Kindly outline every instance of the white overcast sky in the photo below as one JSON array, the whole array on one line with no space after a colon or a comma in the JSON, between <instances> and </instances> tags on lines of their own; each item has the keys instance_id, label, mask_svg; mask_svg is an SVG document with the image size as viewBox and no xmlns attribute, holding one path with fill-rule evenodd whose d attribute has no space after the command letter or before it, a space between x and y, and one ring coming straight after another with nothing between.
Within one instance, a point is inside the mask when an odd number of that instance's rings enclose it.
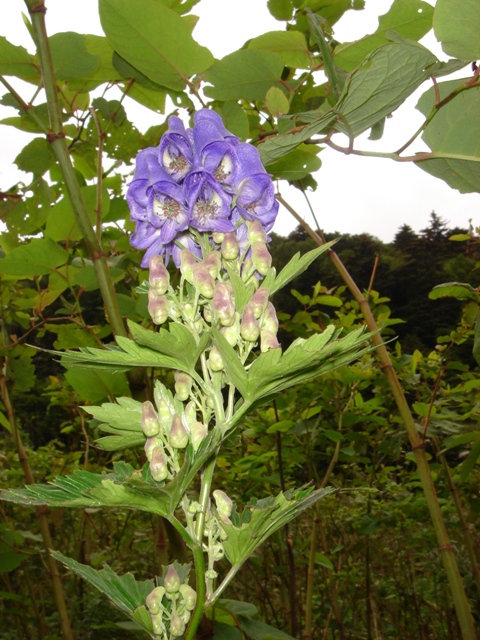
<instances>
[{"instance_id":1,"label":"white overcast sky","mask_svg":"<svg viewBox=\"0 0 480 640\"><path fill-rule=\"evenodd\" d=\"M417 231L428 226L430 213L434 211L452 226L468 227L470 218L475 226L480 226L480 194L462 194L409 163L395 163L386 159L366 158L344 155L326 148L320 155L323 165L315 175L320 187L309 196L320 224L325 231L356 234L367 232L387 242L391 241L400 225L407 224ZM196 40L210 49L216 58L220 58L242 46L246 40L271 30L283 29L285 24L275 20L268 12L265 0L202 0L192 11L201 18L193 33ZM47 30L50 35L62 31L102 34L96 0L47 0ZM376 143L366 140L368 132L356 140L355 148L391 152L400 147L421 124L423 118L414 108L418 98L430 85L426 83L387 121L384 137ZM363 11L350 11L340 20L334 31L338 41L352 41L376 30L379 15L387 12L393 0L366 0L367 9ZM0 189L5 190L20 179L29 179L17 171L13 161L30 136L10 127L0 126ZM20 15L26 10L23 0L7 0L0 9L0 33L14 43L35 51ZM124 103L130 118L141 131L159 122L159 116L129 100ZM302 194L285 183L280 183L282 195L311 223L311 218ZM285 210L281 210L274 231L287 235L297 223ZM437 56L447 59L430 33L424 42ZM32 96L32 87L17 82L15 86L27 101ZM0 106L0 119L12 115L13 111ZM416 142L411 148L412 152L423 149L422 142Z\"/></svg>"}]
</instances>

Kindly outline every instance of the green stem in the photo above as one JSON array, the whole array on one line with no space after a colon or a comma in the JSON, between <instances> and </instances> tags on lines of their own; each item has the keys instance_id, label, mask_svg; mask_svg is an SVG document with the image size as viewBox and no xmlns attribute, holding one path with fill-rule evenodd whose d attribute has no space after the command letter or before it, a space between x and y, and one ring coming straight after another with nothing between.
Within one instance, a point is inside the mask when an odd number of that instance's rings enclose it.
<instances>
[{"instance_id":1,"label":"green stem","mask_svg":"<svg viewBox=\"0 0 480 640\"><path fill-rule=\"evenodd\" d=\"M369 330L374 333L372 340L376 348L376 353L380 361L380 365L385 375L404 425L414 454L420 479L438 543L438 549L443 562L462 635L463 640L477 640L472 614L458 567L453 547L450 541L441 509L437 497L433 480L426 456L424 444L416 428L414 420L387 350L384 344L369 305L367 301L336 253L329 248L328 256L340 274L359 306ZM315 241L319 245L325 244L325 240L307 224L295 210L279 195L278 200L288 210Z\"/></svg>"},{"instance_id":2,"label":"green stem","mask_svg":"<svg viewBox=\"0 0 480 640\"><path fill-rule=\"evenodd\" d=\"M50 123L47 139L51 144L62 174L66 188L76 219L81 231L96 273L105 308L107 318L114 334L123 336L127 335L120 311L116 294L110 274L108 265L92 225L90 219L71 160L65 138L62 121L62 113L58 96L52 60L45 25L45 9L44 0L25 0L27 6L31 16L33 31L45 89ZM30 108L27 112L33 117L34 111Z\"/></svg>"}]
</instances>

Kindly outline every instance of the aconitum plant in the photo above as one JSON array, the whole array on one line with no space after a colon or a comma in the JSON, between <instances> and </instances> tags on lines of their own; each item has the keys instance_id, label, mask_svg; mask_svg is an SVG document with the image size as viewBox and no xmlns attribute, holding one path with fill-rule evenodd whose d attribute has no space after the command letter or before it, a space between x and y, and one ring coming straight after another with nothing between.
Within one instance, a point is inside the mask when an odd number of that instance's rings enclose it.
<instances>
[{"instance_id":1,"label":"aconitum plant","mask_svg":"<svg viewBox=\"0 0 480 640\"><path fill-rule=\"evenodd\" d=\"M117 346L63 353L64 363L85 367L121 370L146 366L156 378L152 396L142 402L127 397L98 407L85 407L108 435L99 439L98 446L112 451L135 447L143 450L145 462L140 469L118 461L111 472L97 475L84 470L46 486L35 485L3 494L2 498L32 504L137 508L168 519L191 552L193 567L173 561L157 578L137 583L131 574L119 577L107 566L98 572L56 552L54 556L102 591L155 640L193 639L205 612L214 621L213 605L219 601L240 567L271 534L332 490L303 487L239 507L215 480L216 461L225 438L241 426L245 413L271 401L287 388L348 363L368 349L361 329L341 338L333 326L305 340L297 339L284 352L277 339L278 319L270 297L308 267L330 245L325 245L301 257L297 254L277 275L267 246L278 209L273 182L261 163L258 150L229 133L217 113L204 109L195 114L193 128L188 128L174 115L158 147L140 150L127 198L136 228L130 243L145 251L141 265L149 268L148 281L139 289L148 296L149 327L129 322L130 338L117 337ZM180 276L171 280L167 265L172 260ZM172 386L165 384L165 369L174 370Z\"/></svg>"}]
</instances>

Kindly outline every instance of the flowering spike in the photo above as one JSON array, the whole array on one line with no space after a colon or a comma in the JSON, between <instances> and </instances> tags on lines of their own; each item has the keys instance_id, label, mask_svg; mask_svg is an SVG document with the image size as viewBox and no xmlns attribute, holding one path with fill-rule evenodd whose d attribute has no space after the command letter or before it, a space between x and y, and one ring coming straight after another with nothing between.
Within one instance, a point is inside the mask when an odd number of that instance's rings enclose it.
<instances>
[{"instance_id":1,"label":"flowering spike","mask_svg":"<svg viewBox=\"0 0 480 640\"><path fill-rule=\"evenodd\" d=\"M169 438L171 446L178 449L184 449L188 444L189 438L186 430L182 423L180 416L174 413L172 425L170 431Z\"/></svg>"},{"instance_id":2,"label":"flowering spike","mask_svg":"<svg viewBox=\"0 0 480 640\"><path fill-rule=\"evenodd\" d=\"M156 413L152 403L149 401L147 401L142 404L142 428L144 433L148 438L157 435L160 431L160 424Z\"/></svg>"}]
</instances>

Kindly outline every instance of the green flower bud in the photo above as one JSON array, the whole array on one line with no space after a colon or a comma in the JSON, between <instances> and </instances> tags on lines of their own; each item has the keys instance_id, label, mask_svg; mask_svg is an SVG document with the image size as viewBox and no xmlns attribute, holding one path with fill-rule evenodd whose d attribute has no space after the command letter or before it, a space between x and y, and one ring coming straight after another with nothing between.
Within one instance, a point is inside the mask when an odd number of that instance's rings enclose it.
<instances>
[{"instance_id":1,"label":"green flower bud","mask_svg":"<svg viewBox=\"0 0 480 640\"><path fill-rule=\"evenodd\" d=\"M248 230L247 235L249 242L252 244L256 242L265 243L267 242L267 235L260 221L257 219L253 221L247 221L247 226Z\"/></svg>"},{"instance_id":2,"label":"green flower bud","mask_svg":"<svg viewBox=\"0 0 480 640\"><path fill-rule=\"evenodd\" d=\"M185 606L188 611L193 611L196 605L197 595L196 591L188 585L184 584L181 585L179 590L184 600Z\"/></svg>"},{"instance_id":3,"label":"green flower bud","mask_svg":"<svg viewBox=\"0 0 480 640\"><path fill-rule=\"evenodd\" d=\"M176 370L174 376L175 374L175 390L179 401L183 402L189 398L192 384L192 378L187 373Z\"/></svg>"},{"instance_id":4,"label":"green flower bud","mask_svg":"<svg viewBox=\"0 0 480 640\"><path fill-rule=\"evenodd\" d=\"M259 324L255 316L253 309L249 302L245 307L242 315L242 319L240 327L240 332L243 339L249 342L256 342L258 338L260 333L260 329Z\"/></svg>"},{"instance_id":5,"label":"green flower bud","mask_svg":"<svg viewBox=\"0 0 480 640\"><path fill-rule=\"evenodd\" d=\"M170 278L169 274L163 263L162 256L156 255L151 258L149 266L149 282L151 290L157 295L162 295L166 293L168 289Z\"/></svg>"},{"instance_id":6,"label":"green flower bud","mask_svg":"<svg viewBox=\"0 0 480 640\"><path fill-rule=\"evenodd\" d=\"M197 418L197 414L194 401L189 401L191 402L188 402L185 408L184 414L185 416L185 420L188 426L190 426Z\"/></svg>"},{"instance_id":7,"label":"green flower bud","mask_svg":"<svg viewBox=\"0 0 480 640\"><path fill-rule=\"evenodd\" d=\"M277 333L279 324L278 321L275 308L272 303L268 302L267 306L264 313L261 323L262 329L266 329L270 331L275 334Z\"/></svg>"},{"instance_id":8,"label":"green flower bud","mask_svg":"<svg viewBox=\"0 0 480 640\"><path fill-rule=\"evenodd\" d=\"M149 290L148 295L148 311L154 323L158 325L162 324L168 319L169 311L169 303L167 298L163 295L156 295L153 290Z\"/></svg>"},{"instance_id":9,"label":"green flower bud","mask_svg":"<svg viewBox=\"0 0 480 640\"><path fill-rule=\"evenodd\" d=\"M225 554L225 553L223 545L220 543L218 543L214 545L213 544L212 551L213 560L216 561L222 560Z\"/></svg>"},{"instance_id":10,"label":"green flower bud","mask_svg":"<svg viewBox=\"0 0 480 640\"><path fill-rule=\"evenodd\" d=\"M152 458L153 450L158 446L163 446L163 444L161 438L155 437L149 437L151 438L147 438L144 448L147 459L150 462Z\"/></svg>"},{"instance_id":11,"label":"green flower bud","mask_svg":"<svg viewBox=\"0 0 480 640\"><path fill-rule=\"evenodd\" d=\"M186 626L186 623L187 625L191 617L191 613L189 610L185 609L180 615Z\"/></svg>"},{"instance_id":12,"label":"green flower bud","mask_svg":"<svg viewBox=\"0 0 480 640\"><path fill-rule=\"evenodd\" d=\"M168 405L165 400L161 399L158 404L158 414L161 426L165 429L169 428L171 424L172 420L172 414Z\"/></svg>"},{"instance_id":13,"label":"green flower bud","mask_svg":"<svg viewBox=\"0 0 480 640\"><path fill-rule=\"evenodd\" d=\"M212 235L212 237L215 243L217 244L221 244L224 238L225 234L220 232L213 232Z\"/></svg>"},{"instance_id":14,"label":"green flower bud","mask_svg":"<svg viewBox=\"0 0 480 640\"><path fill-rule=\"evenodd\" d=\"M196 258L191 252L186 249L182 249L180 252L180 270L182 275L185 279L191 283L193 283L193 277L192 268L197 262Z\"/></svg>"},{"instance_id":15,"label":"green flower bud","mask_svg":"<svg viewBox=\"0 0 480 640\"><path fill-rule=\"evenodd\" d=\"M280 345L275 334L267 329L262 329L260 333L260 347L262 353L266 352L271 349L275 349L280 348Z\"/></svg>"},{"instance_id":16,"label":"green flower bud","mask_svg":"<svg viewBox=\"0 0 480 640\"><path fill-rule=\"evenodd\" d=\"M212 303L215 315L222 326L229 326L233 323L235 316L235 305L234 296L231 287L224 283L218 282L215 287Z\"/></svg>"},{"instance_id":17,"label":"green flower bud","mask_svg":"<svg viewBox=\"0 0 480 640\"><path fill-rule=\"evenodd\" d=\"M243 260L243 264L241 272L241 277L244 282L247 282L250 278L255 270L255 269L253 265L252 258L248 257L247 257Z\"/></svg>"},{"instance_id":18,"label":"green flower bud","mask_svg":"<svg viewBox=\"0 0 480 640\"><path fill-rule=\"evenodd\" d=\"M195 514L200 512L201 511L201 507L200 503L196 501L191 501L188 506L188 510L189 514L195 515Z\"/></svg>"},{"instance_id":19,"label":"green flower bud","mask_svg":"<svg viewBox=\"0 0 480 640\"><path fill-rule=\"evenodd\" d=\"M159 586L154 589L146 598L146 604L151 614L156 614L160 613L163 596L165 595L165 591L164 587Z\"/></svg>"},{"instance_id":20,"label":"green flower bud","mask_svg":"<svg viewBox=\"0 0 480 640\"><path fill-rule=\"evenodd\" d=\"M233 507L233 503L226 493L220 490L214 490L213 495L216 505L218 513L227 517L231 515Z\"/></svg>"},{"instance_id":21,"label":"green flower bud","mask_svg":"<svg viewBox=\"0 0 480 640\"><path fill-rule=\"evenodd\" d=\"M226 339L230 346L234 347L237 343L240 337L240 323L239 321L240 317L238 313L235 313L235 320L231 326L222 327L221 332Z\"/></svg>"},{"instance_id":22,"label":"green flower bud","mask_svg":"<svg viewBox=\"0 0 480 640\"><path fill-rule=\"evenodd\" d=\"M239 247L238 242L236 238L235 233L231 232L226 233L223 241L221 245L221 249L222 257L226 260L234 260L238 257L239 253Z\"/></svg>"},{"instance_id":23,"label":"green flower bud","mask_svg":"<svg viewBox=\"0 0 480 640\"><path fill-rule=\"evenodd\" d=\"M164 586L167 593L174 593L178 592L181 585L180 577L176 571L174 565L172 564L168 566L167 572L164 579Z\"/></svg>"},{"instance_id":24,"label":"green flower bud","mask_svg":"<svg viewBox=\"0 0 480 640\"><path fill-rule=\"evenodd\" d=\"M169 630L171 635L174 637L180 637L184 635L185 629L185 623L176 611L173 611L170 621L170 626Z\"/></svg>"},{"instance_id":25,"label":"green flower bud","mask_svg":"<svg viewBox=\"0 0 480 640\"><path fill-rule=\"evenodd\" d=\"M181 449L185 448L188 444L189 438L188 434L185 428L182 423L180 416L178 414L174 414L173 419L172 426L170 430L169 438L171 446L175 448Z\"/></svg>"},{"instance_id":26,"label":"green flower bud","mask_svg":"<svg viewBox=\"0 0 480 640\"><path fill-rule=\"evenodd\" d=\"M213 322L214 316L212 308L208 306L205 306L203 311L203 315L205 320L209 325Z\"/></svg>"},{"instance_id":27,"label":"green flower bud","mask_svg":"<svg viewBox=\"0 0 480 640\"><path fill-rule=\"evenodd\" d=\"M167 458L166 458L164 450L162 446L156 446L152 452L150 463L150 471L152 476L155 481L160 482L164 481L168 476Z\"/></svg>"},{"instance_id":28,"label":"green flower bud","mask_svg":"<svg viewBox=\"0 0 480 640\"><path fill-rule=\"evenodd\" d=\"M272 263L272 258L267 248L267 245L263 242L252 242L252 261L255 268L261 275L266 276L268 273Z\"/></svg>"},{"instance_id":29,"label":"green flower bud","mask_svg":"<svg viewBox=\"0 0 480 640\"><path fill-rule=\"evenodd\" d=\"M213 278L205 266L201 264L196 264L192 266L192 283L204 297L209 299L213 297L215 283Z\"/></svg>"},{"instance_id":30,"label":"green flower bud","mask_svg":"<svg viewBox=\"0 0 480 640\"><path fill-rule=\"evenodd\" d=\"M163 612L158 612L160 613L151 615L153 631L155 635L162 636L166 633L166 629L165 624L163 620Z\"/></svg>"},{"instance_id":31,"label":"green flower bud","mask_svg":"<svg viewBox=\"0 0 480 640\"><path fill-rule=\"evenodd\" d=\"M184 303L182 306L183 312L185 317L190 320L193 320L195 316L196 312L196 310L193 304L189 303Z\"/></svg>"},{"instance_id":32,"label":"green flower bud","mask_svg":"<svg viewBox=\"0 0 480 640\"><path fill-rule=\"evenodd\" d=\"M260 287L250 299L248 303L251 307L253 311L255 318L258 319L262 316L267 306L269 299L270 291L265 287Z\"/></svg>"},{"instance_id":33,"label":"green flower bud","mask_svg":"<svg viewBox=\"0 0 480 640\"><path fill-rule=\"evenodd\" d=\"M203 262L203 264L214 280L217 278L221 268L221 254L217 251L211 251L207 256Z\"/></svg>"},{"instance_id":34,"label":"green flower bud","mask_svg":"<svg viewBox=\"0 0 480 640\"><path fill-rule=\"evenodd\" d=\"M209 361L210 367L212 371L219 371L223 370L224 366L223 361L219 352L216 346L213 346L210 352L209 357Z\"/></svg>"},{"instance_id":35,"label":"green flower bud","mask_svg":"<svg viewBox=\"0 0 480 640\"><path fill-rule=\"evenodd\" d=\"M208 434L206 427L202 423L195 421L190 426L191 436L191 440L193 448L196 453L201 443Z\"/></svg>"},{"instance_id":36,"label":"green flower bud","mask_svg":"<svg viewBox=\"0 0 480 640\"><path fill-rule=\"evenodd\" d=\"M148 437L152 437L157 435L160 431L160 424L156 413L152 403L149 401L147 401L142 404L142 427L144 434Z\"/></svg>"},{"instance_id":37,"label":"green flower bud","mask_svg":"<svg viewBox=\"0 0 480 640\"><path fill-rule=\"evenodd\" d=\"M215 579L218 577L218 574L215 570L211 569L210 569L205 572L205 577L208 579L214 580Z\"/></svg>"}]
</instances>

